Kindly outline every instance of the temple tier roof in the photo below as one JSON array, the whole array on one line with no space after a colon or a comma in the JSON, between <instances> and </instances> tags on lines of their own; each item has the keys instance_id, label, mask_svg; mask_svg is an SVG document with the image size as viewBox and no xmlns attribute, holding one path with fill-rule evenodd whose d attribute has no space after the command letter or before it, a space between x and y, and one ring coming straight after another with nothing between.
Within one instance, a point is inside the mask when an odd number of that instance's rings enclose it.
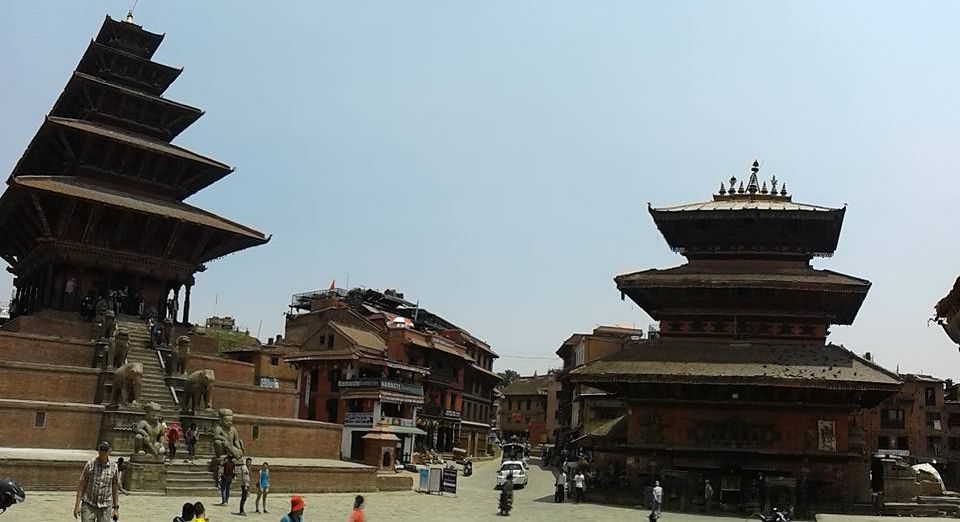
<instances>
[{"instance_id":1,"label":"temple tier roof","mask_svg":"<svg viewBox=\"0 0 960 522\"><path fill-rule=\"evenodd\" d=\"M132 22L132 15L128 15L128 21L117 21L107 15L103 24L95 39L96 43L115 48L148 60L153 56L164 38L163 34L153 33L145 30L139 25Z\"/></svg>"},{"instance_id":2,"label":"temple tier roof","mask_svg":"<svg viewBox=\"0 0 960 522\"><path fill-rule=\"evenodd\" d=\"M155 62L92 40L77 66L76 71L103 79L103 80L156 96L160 96L182 72L182 68L177 68Z\"/></svg>"},{"instance_id":3,"label":"temple tier roof","mask_svg":"<svg viewBox=\"0 0 960 522\"><path fill-rule=\"evenodd\" d=\"M831 344L823 345L798 346L794 344L711 342L682 342L664 339L652 339L568 372L567 377L573 382L589 383L595 386L605 383L652 383L754 385L832 389L875 390L895 390L900 383L896 375L842 347Z\"/></svg>"},{"instance_id":4,"label":"temple tier roof","mask_svg":"<svg viewBox=\"0 0 960 522\"><path fill-rule=\"evenodd\" d=\"M48 116L13 171L12 177L60 175L114 183L175 199L182 200L223 178L233 170L228 165L164 141L133 133L115 127L77 119Z\"/></svg>"},{"instance_id":5,"label":"temple tier roof","mask_svg":"<svg viewBox=\"0 0 960 522\"><path fill-rule=\"evenodd\" d=\"M146 135L165 142L169 142L198 119L204 113L200 109L172 101L118 84L81 72L75 72L51 111L51 116L81 120L107 125L131 132Z\"/></svg>"},{"instance_id":6,"label":"temple tier roof","mask_svg":"<svg viewBox=\"0 0 960 522\"><path fill-rule=\"evenodd\" d=\"M726 314L783 317L806 317L822 319L831 324L852 324L871 286L869 281L827 270L818 270L805 266L758 267L739 264L722 266L692 263L664 270L654 269L616 276L615 280L619 290L628 296L657 321L667 316L688 315L722 315Z\"/></svg>"},{"instance_id":7,"label":"temple tier roof","mask_svg":"<svg viewBox=\"0 0 960 522\"><path fill-rule=\"evenodd\" d=\"M845 212L845 208L832 208L793 202L784 185L774 175L770 182L770 188L758 179L759 163L755 160L746 186L734 176L730 178L730 190L722 183L711 201L648 209L657 226L672 249L690 258L700 257L749 256L779 256L809 258L815 256L829 256L836 250Z\"/></svg>"}]
</instances>

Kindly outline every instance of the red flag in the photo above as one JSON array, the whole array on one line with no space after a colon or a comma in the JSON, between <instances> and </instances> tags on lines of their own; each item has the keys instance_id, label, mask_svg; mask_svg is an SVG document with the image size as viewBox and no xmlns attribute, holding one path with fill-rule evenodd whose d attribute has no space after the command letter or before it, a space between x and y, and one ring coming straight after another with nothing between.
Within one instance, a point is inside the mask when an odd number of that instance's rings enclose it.
<instances>
[{"instance_id":1,"label":"red flag","mask_svg":"<svg viewBox=\"0 0 960 522\"><path fill-rule=\"evenodd\" d=\"M335 290L336 286L336 281L334 277L328 290Z\"/></svg>"}]
</instances>

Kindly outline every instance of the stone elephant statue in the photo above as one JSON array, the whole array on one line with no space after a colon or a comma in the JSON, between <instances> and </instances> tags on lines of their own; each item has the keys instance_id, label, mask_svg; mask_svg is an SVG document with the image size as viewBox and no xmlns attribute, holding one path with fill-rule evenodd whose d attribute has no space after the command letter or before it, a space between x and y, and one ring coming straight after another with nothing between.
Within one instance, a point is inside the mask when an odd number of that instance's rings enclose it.
<instances>
[{"instance_id":1,"label":"stone elephant statue","mask_svg":"<svg viewBox=\"0 0 960 522\"><path fill-rule=\"evenodd\" d=\"M207 369L203 370L198 370L188 375L184 383L184 391L181 400L181 413L187 414L192 413L197 409L211 409L211 404L212 396L215 380L215 374L213 370Z\"/></svg>"},{"instance_id":2,"label":"stone elephant statue","mask_svg":"<svg viewBox=\"0 0 960 522\"><path fill-rule=\"evenodd\" d=\"M172 348L166 370L168 376L184 374L189 360L190 344L190 338L186 336L180 336L177 340L176 347Z\"/></svg>"},{"instance_id":3,"label":"stone elephant statue","mask_svg":"<svg viewBox=\"0 0 960 522\"><path fill-rule=\"evenodd\" d=\"M138 362L132 362L120 366L114 373L112 379L111 405L128 404L135 404L140 397L141 388L144 369L142 364Z\"/></svg>"}]
</instances>

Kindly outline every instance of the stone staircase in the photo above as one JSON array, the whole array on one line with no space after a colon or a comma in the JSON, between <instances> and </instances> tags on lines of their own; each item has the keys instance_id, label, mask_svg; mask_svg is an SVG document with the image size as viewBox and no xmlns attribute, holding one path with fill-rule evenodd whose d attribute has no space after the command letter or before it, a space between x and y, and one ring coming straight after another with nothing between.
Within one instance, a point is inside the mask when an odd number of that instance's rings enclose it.
<instances>
[{"instance_id":1,"label":"stone staircase","mask_svg":"<svg viewBox=\"0 0 960 522\"><path fill-rule=\"evenodd\" d=\"M146 325L142 321L121 316L117 321L117 327L123 329L129 334L130 346L127 361L142 363L144 370L142 383L140 403L155 402L162 406L165 421L175 420L178 415L178 406L174 399L169 387L165 384L165 370L161 364L158 352L151 348L149 331Z\"/></svg>"},{"instance_id":2,"label":"stone staircase","mask_svg":"<svg viewBox=\"0 0 960 522\"><path fill-rule=\"evenodd\" d=\"M209 463L209 458L205 459L200 458L191 462L185 462L179 459L175 462L166 463L166 484L165 493L170 496L193 497L219 497L219 492L215 485L215 479Z\"/></svg>"}]
</instances>

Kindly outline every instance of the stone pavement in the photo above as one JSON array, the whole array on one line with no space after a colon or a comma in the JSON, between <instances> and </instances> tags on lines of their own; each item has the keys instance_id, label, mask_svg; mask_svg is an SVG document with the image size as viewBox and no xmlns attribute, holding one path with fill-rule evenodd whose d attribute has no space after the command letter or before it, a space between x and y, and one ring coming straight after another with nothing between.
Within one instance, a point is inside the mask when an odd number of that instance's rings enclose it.
<instances>
[{"instance_id":1,"label":"stone pavement","mask_svg":"<svg viewBox=\"0 0 960 522\"><path fill-rule=\"evenodd\" d=\"M431 495L412 492L390 492L366 494L366 518L372 521L467 522L504 520L497 513L498 492L493 489L498 461L476 463L473 477L459 477L458 495ZM511 518L518 521L551 522L574 520L581 522L645 521L648 513L646 509L585 504L553 504L553 474L533 464L530 471L530 483L526 488L517 490ZM122 496L120 513L122 521L170 522L184 502L200 500L206 505L210 521L217 522L230 520L279 521L289 508L289 494L278 494L270 497L270 515L252 513L254 496L247 501L247 518L237 516L239 494L236 488L227 507L214 506L218 498L186 498L140 495ZM0 521L39 522L71 520L74 493L28 491L25 503L17 505L0 517ZM353 494L312 494L303 496L306 501L305 520L310 522L327 521L344 522L352 508ZM708 522L745 520L743 518L664 513L663 522Z\"/></svg>"}]
</instances>

